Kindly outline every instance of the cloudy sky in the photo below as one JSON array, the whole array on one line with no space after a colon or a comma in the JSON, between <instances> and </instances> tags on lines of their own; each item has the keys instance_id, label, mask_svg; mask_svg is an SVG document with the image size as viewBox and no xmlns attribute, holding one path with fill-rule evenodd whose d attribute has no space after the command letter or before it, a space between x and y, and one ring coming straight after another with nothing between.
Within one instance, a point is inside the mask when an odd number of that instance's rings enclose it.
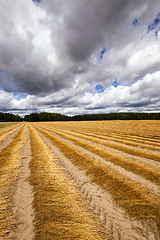
<instances>
[{"instance_id":1,"label":"cloudy sky","mask_svg":"<svg viewBox=\"0 0 160 240\"><path fill-rule=\"evenodd\" d=\"M0 0L0 111L23 115L33 112L56 112L69 115L88 113L93 113L131 111L135 112L154 111L160 111L160 0L24 0Z\"/></svg>"}]
</instances>

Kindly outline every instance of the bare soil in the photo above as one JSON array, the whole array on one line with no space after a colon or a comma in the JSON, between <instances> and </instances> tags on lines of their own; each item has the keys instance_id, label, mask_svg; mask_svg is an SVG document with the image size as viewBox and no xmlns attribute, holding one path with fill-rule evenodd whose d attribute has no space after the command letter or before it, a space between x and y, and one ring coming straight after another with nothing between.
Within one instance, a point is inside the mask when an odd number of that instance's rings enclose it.
<instances>
[{"instance_id":1,"label":"bare soil","mask_svg":"<svg viewBox=\"0 0 160 240\"><path fill-rule=\"evenodd\" d=\"M19 132L22 127L20 127L14 132L13 132L7 136L4 140L0 141L0 151L1 151L6 147L12 142L15 135Z\"/></svg>"},{"instance_id":2,"label":"bare soil","mask_svg":"<svg viewBox=\"0 0 160 240\"><path fill-rule=\"evenodd\" d=\"M123 168L111 162L105 160L101 157L81 147L76 145L72 142L69 140L63 139L63 138L59 136L54 133L55 136L67 143L71 144L81 151L86 153L93 157L93 158L98 159L104 164L106 164L110 166L113 169L117 171L122 175L126 176L132 180L143 185L144 186L152 193L154 193L158 195L160 195L160 186L151 182L152 181L146 180L146 179L131 172L126 170ZM102 147L108 149L112 149L100 144L94 143L88 140L85 140L85 141L93 144L93 145ZM154 162L153 161L149 159L150 160L145 159L146 161L144 162L149 164L150 161ZM121 153L127 156L128 154L123 153L122 152L117 150L117 152ZM160 163L156 162L157 163L156 167L158 167ZM51 134L53 134L53 132L49 131L47 131ZM78 138L77 136L77 139L81 139L83 138ZM116 151L114 148L114 152Z\"/></svg>"},{"instance_id":3,"label":"bare soil","mask_svg":"<svg viewBox=\"0 0 160 240\"><path fill-rule=\"evenodd\" d=\"M30 175L29 163L31 159L30 139L29 135L28 126L27 128L26 137L26 141L24 146L22 150L22 160L21 173L19 178L15 187L15 194L13 198L13 208L12 208L14 219L15 217L15 226L14 230L11 234L10 238L12 239L21 240L30 240L34 239L34 227L33 223L34 215L34 211L32 206L33 198L32 188L28 180L28 179Z\"/></svg>"},{"instance_id":4,"label":"bare soil","mask_svg":"<svg viewBox=\"0 0 160 240\"><path fill-rule=\"evenodd\" d=\"M113 151L118 154L129 158L135 161L138 161L149 165L150 166L156 167L160 169L160 162L155 161L151 159L146 159L148 158L141 157L134 155L129 154L122 151L118 150L114 148L108 147L101 144L91 142L91 141L84 139L83 139L83 135L81 133L82 137L78 137L76 138L84 140L89 143L92 143L93 145L103 147L105 149ZM147 150L149 151L147 152L153 152L160 153L160 152L156 151ZM107 139L107 142L116 143L113 141L108 141ZM64 133L69 136L71 135L66 133ZM125 146L125 144L120 144L123 145ZM73 132L69 131L72 133L75 133ZM135 147L134 147L135 149L137 148ZM138 146L137 149L139 149ZM143 148L142 149L143 151Z\"/></svg>"},{"instance_id":5,"label":"bare soil","mask_svg":"<svg viewBox=\"0 0 160 240\"><path fill-rule=\"evenodd\" d=\"M57 157L58 161L60 165L63 169L74 182L77 187L84 196L89 206L90 206L97 216L103 223L103 224L112 235L114 240L147 240L145 239L152 240L158 240L159 238L156 232L154 233L149 230L147 226L140 222L134 220L125 215L124 211L116 206L113 202L112 197L109 192L104 191L97 185L91 182L90 178L85 175L85 171L79 171L78 167L74 166L68 158L66 158L60 150L50 142L51 141L39 132L40 135L44 141L54 153ZM65 141L67 140L62 139Z\"/></svg>"},{"instance_id":6,"label":"bare soil","mask_svg":"<svg viewBox=\"0 0 160 240\"><path fill-rule=\"evenodd\" d=\"M34 128L38 133L53 154L56 155L57 162L61 168L67 175L84 197L86 203L99 220L103 225L107 232L111 233L114 240L160 240L156 226L154 230L149 228L146 223L129 218L125 213L125 211L117 206L114 202L110 193L101 189L99 186L92 182L88 176L76 166L67 158L64 155L59 149L59 148L53 145L50 140L37 130ZM22 162L20 175L14 187L15 191L13 198L12 209L12 213L15 220L15 225L13 230L10 235L10 239L15 240L33 240L35 236L34 229L34 210L32 206L34 198L32 188L29 181L30 171L29 164L31 160L31 151L29 130L27 124L26 131L26 136L22 150L22 156L21 160ZM87 150L81 147L76 145L72 142L61 137L51 131L45 131L54 135L65 142L77 147L80 151L89 155L95 159L99 159L102 163L106 164L123 175L147 188L149 192L154 193L158 198L160 195L160 186L157 185L147 180L142 177L128 171L123 168L118 166ZM155 161L131 155L118 150L114 149L118 154L126 156L136 161L140 161L154 167L160 168L160 163ZM11 133L1 142L0 151L11 143L14 137L22 127L20 126L16 131ZM112 150L112 148L101 145L103 144L94 143L86 139L85 141L101 147ZM82 138L77 136L77 139L83 139L83 135Z\"/></svg>"}]
</instances>

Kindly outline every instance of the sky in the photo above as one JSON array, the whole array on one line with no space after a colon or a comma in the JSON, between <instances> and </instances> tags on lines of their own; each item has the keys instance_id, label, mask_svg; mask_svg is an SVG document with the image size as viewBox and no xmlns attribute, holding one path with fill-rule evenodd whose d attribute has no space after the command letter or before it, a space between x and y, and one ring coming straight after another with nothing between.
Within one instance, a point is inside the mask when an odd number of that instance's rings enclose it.
<instances>
[{"instance_id":1,"label":"sky","mask_svg":"<svg viewBox=\"0 0 160 240\"><path fill-rule=\"evenodd\" d=\"M0 112L9 112L23 116L35 112L54 112L69 115L93 113L128 112L160 112L160 0L60 0L0 0Z\"/></svg>"}]
</instances>

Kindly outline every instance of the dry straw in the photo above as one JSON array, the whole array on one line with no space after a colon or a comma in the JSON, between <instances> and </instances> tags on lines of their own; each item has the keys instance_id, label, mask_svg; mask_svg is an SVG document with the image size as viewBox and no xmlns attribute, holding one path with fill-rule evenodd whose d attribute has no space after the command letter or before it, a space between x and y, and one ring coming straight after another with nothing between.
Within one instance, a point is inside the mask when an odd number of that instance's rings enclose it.
<instances>
[{"instance_id":1,"label":"dry straw","mask_svg":"<svg viewBox=\"0 0 160 240\"><path fill-rule=\"evenodd\" d=\"M159 169L153 167L147 164L141 162L135 161L127 157L125 157L119 154L114 152L115 151L108 150L104 148L97 145L97 146L91 143L78 138L73 136L73 133L72 136L67 135L58 131L54 131L55 133L68 140L71 140L73 143L86 149L101 157L107 161L109 161L125 169L134 173L142 176L148 180L149 180L158 184L160 183L160 173Z\"/></svg>"},{"instance_id":2,"label":"dry straw","mask_svg":"<svg viewBox=\"0 0 160 240\"><path fill-rule=\"evenodd\" d=\"M20 127L21 129L21 123L19 127L19 124L18 126L14 126L14 128L12 125L12 127L8 129L9 128L5 129L5 131L0 132L0 143L6 139L7 137L8 136L13 133L16 132Z\"/></svg>"},{"instance_id":3,"label":"dry straw","mask_svg":"<svg viewBox=\"0 0 160 240\"><path fill-rule=\"evenodd\" d=\"M58 164L55 155L49 151L49 149L37 133L30 127L31 140L32 156L32 160L30 165L31 171L31 176L30 181L33 186L34 194L35 222L35 226L36 232L35 239L39 240L54 239L69 239L67 240L76 239L92 240L105 239L110 239L103 231L99 223L95 219L94 215L90 212L83 199L79 192L76 189L73 184L66 176L64 172Z\"/></svg>"},{"instance_id":4,"label":"dry straw","mask_svg":"<svg viewBox=\"0 0 160 240\"><path fill-rule=\"evenodd\" d=\"M51 142L59 148L67 158L68 158L76 165L81 169L86 170L86 174L90 176L92 181L96 183L104 189L112 193L113 198L116 204L124 208L129 217L130 216L148 223L148 222L155 227L155 223L160 230L160 202L159 197L153 194L149 193L147 189L140 184L131 180L127 177L120 174L106 165L84 153L79 150L74 146L68 143L66 143L61 139L52 134L49 133L41 129L38 130L51 140Z\"/></svg>"},{"instance_id":5,"label":"dry straw","mask_svg":"<svg viewBox=\"0 0 160 240\"><path fill-rule=\"evenodd\" d=\"M91 136L88 136L83 134L83 137L81 134L75 133L68 133L71 135L76 136L82 138L86 140L93 141L91 142L101 144L108 147L109 147L125 152L125 153L134 155L150 159L160 162L160 156L159 152L157 152L149 151L149 147L148 149L140 149L136 147L128 146L124 144L116 142L110 142L103 139ZM138 147L143 147L143 144L137 144ZM160 147L157 148L153 150L159 150L160 152ZM67 133L64 131L63 131L63 132Z\"/></svg>"},{"instance_id":6,"label":"dry straw","mask_svg":"<svg viewBox=\"0 0 160 240\"><path fill-rule=\"evenodd\" d=\"M13 231L14 227L15 221L13 218L12 209L12 200L17 179L19 177L21 162L21 150L24 139L24 126L16 135L11 143L5 148L1 151L0 160L0 239L8 239L9 234Z\"/></svg>"}]
</instances>

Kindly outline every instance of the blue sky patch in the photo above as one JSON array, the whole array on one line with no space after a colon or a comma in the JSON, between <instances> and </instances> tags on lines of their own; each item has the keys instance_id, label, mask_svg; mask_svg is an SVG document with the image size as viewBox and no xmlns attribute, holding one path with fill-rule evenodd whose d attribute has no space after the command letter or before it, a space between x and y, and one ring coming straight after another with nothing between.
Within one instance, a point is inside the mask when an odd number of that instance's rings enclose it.
<instances>
[{"instance_id":1,"label":"blue sky patch","mask_svg":"<svg viewBox=\"0 0 160 240\"><path fill-rule=\"evenodd\" d=\"M2 75L5 76L5 72L4 71L0 69L0 74L2 74L1 77Z\"/></svg>"},{"instance_id":2,"label":"blue sky patch","mask_svg":"<svg viewBox=\"0 0 160 240\"><path fill-rule=\"evenodd\" d=\"M119 84L118 79L114 79L116 80L112 83L112 84L116 89Z\"/></svg>"},{"instance_id":3,"label":"blue sky patch","mask_svg":"<svg viewBox=\"0 0 160 240\"><path fill-rule=\"evenodd\" d=\"M42 0L31 0L34 2L39 4L41 1Z\"/></svg>"},{"instance_id":4,"label":"blue sky patch","mask_svg":"<svg viewBox=\"0 0 160 240\"><path fill-rule=\"evenodd\" d=\"M152 23L148 25L148 29L147 33L148 33L156 28L157 24L158 26L160 22L160 13L158 13L156 18L154 19Z\"/></svg>"},{"instance_id":5,"label":"blue sky patch","mask_svg":"<svg viewBox=\"0 0 160 240\"><path fill-rule=\"evenodd\" d=\"M13 94L16 99L18 100L25 99L28 95L29 94L23 93L14 92Z\"/></svg>"},{"instance_id":6,"label":"blue sky patch","mask_svg":"<svg viewBox=\"0 0 160 240\"><path fill-rule=\"evenodd\" d=\"M158 38L160 30L160 26L155 32L155 36Z\"/></svg>"},{"instance_id":7,"label":"blue sky patch","mask_svg":"<svg viewBox=\"0 0 160 240\"><path fill-rule=\"evenodd\" d=\"M105 46L101 51L100 55L100 59L103 59L103 57L106 51L106 50Z\"/></svg>"},{"instance_id":8,"label":"blue sky patch","mask_svg":"<svg viewBox=\"0 0 160 240\"><path fill-rule=\"evenodd\" d=\"M97 84L95 88L98 93L104 92L105 89L104 88L101 84Z\"/></svg>"},{"instance_id":9,"label":"blue sky patch","mask_svg":"<svg viewBox=\"0 0 160 240\"><path fill-rule=\"evenodd\" d=\"M136 26L138 22L138 19L136 18L134 18L132 22L133 25Z\"/></svg>"}]
</instances>

